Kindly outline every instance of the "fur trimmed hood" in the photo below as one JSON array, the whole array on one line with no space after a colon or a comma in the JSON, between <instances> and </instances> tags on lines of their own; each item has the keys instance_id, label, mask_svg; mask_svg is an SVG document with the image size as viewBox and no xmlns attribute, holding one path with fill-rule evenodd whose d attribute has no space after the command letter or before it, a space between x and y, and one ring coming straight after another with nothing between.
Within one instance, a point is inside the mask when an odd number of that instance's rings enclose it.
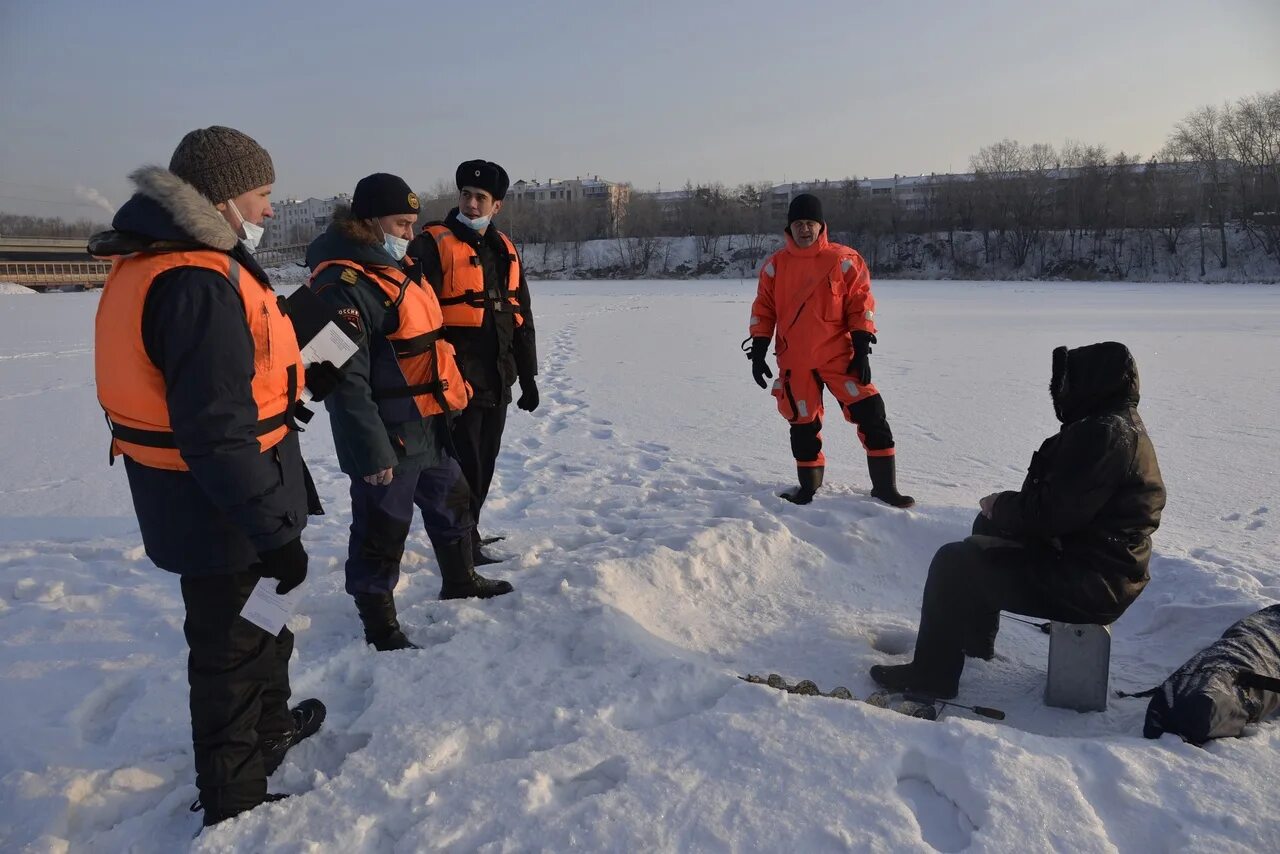
<instances>
[{"instance_id":1,"label":"fur trimmed hood","mask_svg":"<svg viewBox=\"0 0 1280 854\"><path fill-rule=\"evenodd\" d=\"M383 236L367 219L363 219L356 216L349 205L337 205L332 214L331 224L337 231L354 242L371 246L382 246Z\"/></svg>"},{"instance_id":2,"label":"fur trimmed hood","mask_svg":"<svg viewBox=\"0 0 1280 854\"><path fill-rule=\"evenodd\" d=\"M306 252L306 263L312 270L325 261L340 260L352 261L363 265L404 267L384 250L382 235L370 222L353 215L348 206L339 206L334 211L332 220L327 230L312 241Z\"/></svg>"},{"instance_id":3,"label":"fur trimmed hood","mask_svg":"<svg viewBox=\"0 0 1280 854\"><path fill-rule=\"evenodd\" d=\"M189 248L197 246L228 252L235 248L240 238L228 222L212 203L190 184L168 170L155 166L143 166L129 175L138 191L120 208L112 222L112 230L94 235L89 242L89 252L99 257L126 254L148 248Z\"/></svg>"}]
</instances>

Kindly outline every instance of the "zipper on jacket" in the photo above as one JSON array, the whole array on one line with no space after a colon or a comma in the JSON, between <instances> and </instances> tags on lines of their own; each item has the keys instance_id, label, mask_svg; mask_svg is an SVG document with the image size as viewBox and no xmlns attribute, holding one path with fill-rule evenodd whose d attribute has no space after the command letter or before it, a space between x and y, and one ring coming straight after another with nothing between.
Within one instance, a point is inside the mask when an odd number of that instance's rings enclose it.
<instances>
[{"instance_id":1,"label":"zipper on jacket","mask_svg":"<svg viewBox=\"0 0 1280 854\"><path fill-rule=\"evenodd\" d=\"M261 307L261 312L264 325L265 334L266 358L266 366L269 368L273 366L272 339L272 328L270 312L266 304L264 302Z\"/></svg>"}]
</instances>

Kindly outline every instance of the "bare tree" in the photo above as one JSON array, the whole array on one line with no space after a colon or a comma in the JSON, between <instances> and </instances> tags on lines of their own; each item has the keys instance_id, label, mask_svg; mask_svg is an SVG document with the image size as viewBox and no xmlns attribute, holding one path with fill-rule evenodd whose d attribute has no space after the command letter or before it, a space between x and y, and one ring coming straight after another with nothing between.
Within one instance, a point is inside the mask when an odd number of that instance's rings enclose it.
<instances>
[{"instance_id":1,"label":"bare tree","mask_svg":"<svg viewBox=\"0 0 1280 854\"><path fill-rule=\"evenodd\" d=\"M21 237L86 237L108 228L106 224L83 218L71 221L58 217L46 217L4 213L0 213L0 236Z\"/></svg>"},{"instance_id":2,"label":"bare tree","mask_svg":"<svg viewBox=\"0 0 1280 854\"><path fill-rule=\"evenodd\" d=\"M1228 264L1226 225L1228 215L1226 161L1228 143L1222 127L1222 115L1216 107L1207 106L1194 111L1176 125L1167 147L1199 163L1203 170L1201 178L1201 208L1198 217L1202 223L1208 218L1218 228L1220 247L1220 266L1225 269ZM1201 227L1201 275L1205 275L1205 252L1203 231Z\"/></svg>"},{"instance_id":3,"label":"bare tree","mask_svg":"<svg viewBox=\"0 0 1280 854\"><path fill-rule=\"evenodd\" d=\"M1267 254L1280 256L1280 91L1242 98L1233 105L1225 105L1222 110L1222 131L1230 156L1239 161L1238 182L1241 205L1241 222L1248 232L1259 238Z\"/></svg>"}]
</instances>

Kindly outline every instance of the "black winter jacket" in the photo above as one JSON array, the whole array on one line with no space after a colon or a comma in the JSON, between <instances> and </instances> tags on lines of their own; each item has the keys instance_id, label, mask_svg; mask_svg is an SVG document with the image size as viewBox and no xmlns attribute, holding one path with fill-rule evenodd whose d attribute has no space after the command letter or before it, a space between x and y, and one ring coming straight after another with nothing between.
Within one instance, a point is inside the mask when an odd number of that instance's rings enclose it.
<instances>
[{"instance_id":1,"label":"black winter jacket","mask_svg":"<svg viewBox=\"0 0 1280 854\"><path fill-rule=\"evenodd\" d=\"M294 431L270 451L261 452L256 437L257 410L251 386L254 369L253 342L238 289L226 278L205 268L177 268L156 277L144 306L141 334L147 355L164 375L170 423L188 472L149 468L126 458L125 466L146 552L157 567L190 576L242 572L257 561L259 554L300 537L310 512L321 510ZM112 230L91 237L89 251L98 257L210 248L227 253L262 283L269 284L268 278L217 210L192 187L168 171L149 166L131 175L139 190L115 215Z\"/></svg>"},{"instance_id":2,"label":"black winter jacket","mask_svg":"<svg viewBox=\"0 0 1280 854\"><path fill-rule=\"evenodd\" d=\"M1051 396L1063 428L1045 441L1034 455L1021 491L1000 493L992 512L992 522L1015 537L1049 543L1060 558L1057 565L1044 567L1046 585L1064 600L1076 602L1109 619L1117 618L1147 585L1152 533L1157 529L1166 495L1154 448L1138 415L1139 381L1135 362L1125 345L1109 342L1069 350L1055 349Z\"/></svg>"},{"instance_id":3,"label":"black winter jacket","mask_svg":"<svg viewBox=\"0 0 1280 854\"><path fill-rule=\"evenodd\" d=\"M524 276L522 264L517 298L522 310L523 324L516 328L513 314L485 311L483 326L476 328L449 327L448 340L454 345L460 370L474 390L471 405L488 406L508 405L512 399L511 386L518 380L531 381L537 372L536 341L529 289ZM497 230L491 225L483 235L458 221L455 207L443 222L457 238L473 246L480 258L486 288L506 291L508 281L507 250ZM437 244L430 234L424 232L411 243L408 256L416 260L417 270L439 297L443 286L443 268Z\"/></svg>"},{"instance_id":4,"label":"black winter jacket","mask_svg":"<svg viewBox=\"0 0 1280 854\"><path fill-rule=\"evenodd\" d=\"M419 417L410 397L397 402L410 411L396 424L385 423L372 394L371 375L399 375L398 360L386 336L399 328L399 314L376 284L359 274L343 276L350 268L332 265L321 272L312 283L313 289L357 330L359 350L344 367L344 381L324 399L330 418L340 470L353 477L362 477L390 468L430 468L443 460L444 446L442 440L443 416ZM381 246L358 241L338 221L309 245L305 263L313 270L327 260L346 260L373 266L391 266L397 263Z\"/></svg>"}]
</instances>

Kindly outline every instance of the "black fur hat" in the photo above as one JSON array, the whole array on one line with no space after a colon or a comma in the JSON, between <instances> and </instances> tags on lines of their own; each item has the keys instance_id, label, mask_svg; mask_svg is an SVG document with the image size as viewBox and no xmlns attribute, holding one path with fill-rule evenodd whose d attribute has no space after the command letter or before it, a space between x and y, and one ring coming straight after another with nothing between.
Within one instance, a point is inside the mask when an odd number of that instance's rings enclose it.
<instances>
[{"instance_id":1,"label":"black fur hat","mask_svg":"<svg viewBox=\"0 0 1280 854\"><path fill-rule=\"evenodd\" d=\"M483 160L471 160L462 163L458 166L455 177L457 187L459 191L468 186L487 191L497 200L503 200L509 187L509 178L507 172L498 164Z\"/></svg>"}]
</instances>

